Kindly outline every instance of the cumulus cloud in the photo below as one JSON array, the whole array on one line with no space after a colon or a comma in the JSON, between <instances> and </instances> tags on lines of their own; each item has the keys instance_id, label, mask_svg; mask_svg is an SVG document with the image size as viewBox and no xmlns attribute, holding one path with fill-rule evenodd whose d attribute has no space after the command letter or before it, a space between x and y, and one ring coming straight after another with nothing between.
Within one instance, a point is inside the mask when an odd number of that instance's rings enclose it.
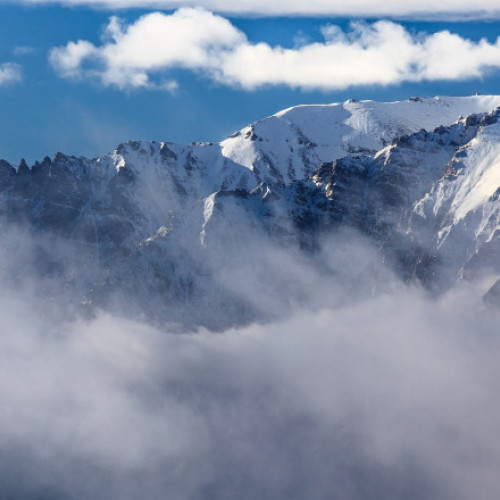
<instances>
[{"instance_id":1,"label":"cumulus cloud","mask_svg":"<svg viewBox=\"0 0 500 500\"><path fill-rule=\"evenodd\" d=\"M63 77L98 76L105 85L115 85L121 88L130 87L147 87L153 85L149 75L164 69L181 68L196 70L210 70L219 64L220 55L231 51L232 47L244 44L246 40L245 35L232 26L228 20L201 9L181 9L171 15L154 13L141 17L135 24L123 25L115 16L111 19L104 35L110 41L98 47L86 41L69 42L66 46L53 49L50 55L50 61ZM89 69L85 66L87 62L99 64Z\"/></svg>"},{"instance_id":2,"label":"cumulus cloud","mask_svg":"<svg viewBox=\"0 0 500 500\"><path fill-rule=\"evenodd\" d=\"M430 0L414 1L387 0L383 2L374 2L370 0L342 0L338 1L322 0L313 0L306 2L299 0L248 0L244 2L237 2L226 0L199 0L195 2L190 0L21 0L28 4L39 4L56 3L68 6L84 5L92 7L125 8L135 7L140 8L155 8L172 9L197 5L213 11L236 15L247 15L251 14L266 15L299 15L312 16L319 15L342 16L366 16L370 17L389 16L426 16L443 14L461 17L491 18L500 16L500 9L497 0L480 0L473 2L466 0L444 0L436 2Z\"/></svg>"},{"instance_id":3,"label":"cumulus cloud","mask_svg":"<svg viewBox=\"0 0 500 500\"><path fill-rule=\"evenodd\" d=\"M254 90L267 85L285 85L293 88L339 90L358 85L391 85L407 81L440 80L459 80L481 77L487 70L500 68L500 38L492 44L485 39L475 42L448 31L412 34L402 26L390 21L379 21L372 24L356 22L345 32L335 25L324 26L322 30L324 41L315 43L307 43L295 48L286 48L265 43L251 43L243 32L222 17L202 9L183 8L170 15L157 12L145 15L132 24L126 24L113 17L106 30L103 43L98 46L84 40L69 43L65 46L53 48L49 60L62 77L97 78L103 85L112 85L122 89L162 87L169 89L176 88L174 83L168 76L168 71L179 68L194 72L217 83L247 90Z\"/></svg>"},{"instance_id":4,"label":"cumulus cloud","mask_svg":"<svg viewBox=\"0 0 500 500\"><path fill-rule=\"evenodd\" d=\"M22 81L22 75L21 66L13 63L4 63L0 65L0 86L4 86L16 83Z\"/></svg>"}]
</instances>

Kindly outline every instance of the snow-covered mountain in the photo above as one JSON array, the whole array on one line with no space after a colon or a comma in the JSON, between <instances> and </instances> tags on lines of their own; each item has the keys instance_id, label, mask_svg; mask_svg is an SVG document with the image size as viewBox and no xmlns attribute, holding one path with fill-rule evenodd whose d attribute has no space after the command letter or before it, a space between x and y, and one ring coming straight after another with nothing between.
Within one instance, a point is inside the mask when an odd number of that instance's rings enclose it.
<instances>
[{"instance_id":1,"label":"snow-covered mountain","mask_svg":"<svg viewBox=\"0 0 500 500\"><path fill-rule=\"evenodd\" d=\"M299 302L307 289L321 290L324 282L336 282L347 265L366 284L366 257L350 250L340 258L335 252L345 244L346 228L357 233L390 268L406 280L417 279L433 290L444 290L459 280L500 274L500 201L500 149L499 96L413 98L400 102L347 101L343 104L296 106L243 128L219 144L199 143L188 145L148 142L128 142L109 154L96 159L75 158L58 153L29 168L23 161L17 168L0 161L0 214L8 226L28 230L34 242L31 264L46 285L64 289L64 296L73 302L120 310L157 320L218 328L283 313L287 304ZM21 252L27 270L29 259ZM354 238L353 246L359 248L360 240ZM336 255L336 265L327 255Z\"/></svg>"}]
</instances>

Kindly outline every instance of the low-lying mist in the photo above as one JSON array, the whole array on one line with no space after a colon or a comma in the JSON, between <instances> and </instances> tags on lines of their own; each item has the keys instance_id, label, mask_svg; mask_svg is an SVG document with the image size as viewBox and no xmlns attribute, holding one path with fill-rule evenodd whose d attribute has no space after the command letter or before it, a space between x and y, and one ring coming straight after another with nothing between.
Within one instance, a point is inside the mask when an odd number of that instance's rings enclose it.
<instances>
[{"instance_id":1,"label":"low-lying mist","mask_svg":"<svg viewBox=\"0 0 500 500\"><path fill-rule=\"evenodd\" d=\"M496 500L499 491L500 443L495 439L500 430L500 402L496 396L500 373L499 312L487 309L481 301L480 284L465 284L438 298L431 298L419 287L400 283L359 236L345 236L324 246L319 267L313 267L293 253L267 248L264 259L249 255L233 259L218 279L270 319L216 333L203 329L178 334L179 327L160 327L100 310L91 317L60 312L65 290L58 291L52 268L38 276L27 263L39 259L34 249L51 248L29 237L10 234L1 256L0 333L0 498L67 499L298 499L470 500ZM53 255L67 255L64 245L56 246Z\"/></svg>"}]
</instances>

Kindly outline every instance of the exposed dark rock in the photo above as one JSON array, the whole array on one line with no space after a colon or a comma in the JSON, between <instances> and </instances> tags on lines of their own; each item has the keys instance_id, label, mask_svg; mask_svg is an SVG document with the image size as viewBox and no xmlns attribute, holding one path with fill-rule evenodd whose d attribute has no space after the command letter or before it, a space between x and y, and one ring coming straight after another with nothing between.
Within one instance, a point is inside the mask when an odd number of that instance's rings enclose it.
<instances>
[{"instance_id":1,"label":"exposed dark rock","mask_svg":"<svg viewBox=\"0 0 500 500\"><path fill-rule=\"evenodd\" d=\"M495 283L490 289L484 296L483 299L486 304L491 307L498 308L500 308L500 280L499 280L495 282Z\"/></svg>"}]
</instances>

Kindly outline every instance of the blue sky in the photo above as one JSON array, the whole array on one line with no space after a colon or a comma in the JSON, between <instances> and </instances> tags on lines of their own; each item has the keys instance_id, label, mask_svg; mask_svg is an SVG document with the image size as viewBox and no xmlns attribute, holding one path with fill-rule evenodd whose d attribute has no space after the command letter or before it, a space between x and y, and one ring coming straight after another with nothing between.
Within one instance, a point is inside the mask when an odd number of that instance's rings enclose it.
<instances>
[{"instance_id":1,"label":"blue sky","mask_svg":"<svg viewBox=\"0 0 500 500\"><path fill-rule=\"evenodd\" d=\"M107 152L125 140L140 139L178 142L217 141L250 122L296 104L342 101L348 98L387 100L405 99L413 95L463 95L476 93L499 93L500 71L500 23L495 16L467 16L459 22L447 22L456 17L453 13L441 14L439 22L413 19L411 15L377 24L383 17L342 17L326 14L319 16L271 17L265 12L246 14L186 10L185 18L200 25L197 35L214 38L214 43L186 37L186 24L180 24L181 33L173 39L163 37L163 27L174 30L181 21L175 10L96 8L88 5L70 6L42 2L38 5L5 3L0 0L0 62L4 79L0 89L0 108L3 114L0 127L0 156L16 164L22 156L30 162L59 151L76 155L96 156ZM399 55L398 37L412 38L401 66L391 67ZM385 46L381 52L373 52L361 66L362 79L351 69L374 47ZM169 46L150 63L145 62L159 41ZM118 38L112 39L111 16L120 17ZM83 59L74 55L70 45L80 41L85 52ZM309 69L310 49L318 49L316 65ZM254 70L253 57L261 58L263 75ZM344 63L340 67L331 55L331 43ZM447 31L458 36L431 38L433 33ZM273 79L266 76L276 65L281 65ZM195 51L192 58L182 59L191 49ZM427 56L434 59L432 64L421 63ZM212 22L213 30L200 34ZM132 29L136 28L134 38L127 41ZM146 15L143 30L138 20ZM165 16L147 17L161 11ZM276 47L289 49L287 55ZM235 45L242 50L234 55ZM198 59L201 46L203 60ZM353 28L350 23L362 21ZM394 69L394 76L386 79Z\"/></svg>"}]
</instances>

